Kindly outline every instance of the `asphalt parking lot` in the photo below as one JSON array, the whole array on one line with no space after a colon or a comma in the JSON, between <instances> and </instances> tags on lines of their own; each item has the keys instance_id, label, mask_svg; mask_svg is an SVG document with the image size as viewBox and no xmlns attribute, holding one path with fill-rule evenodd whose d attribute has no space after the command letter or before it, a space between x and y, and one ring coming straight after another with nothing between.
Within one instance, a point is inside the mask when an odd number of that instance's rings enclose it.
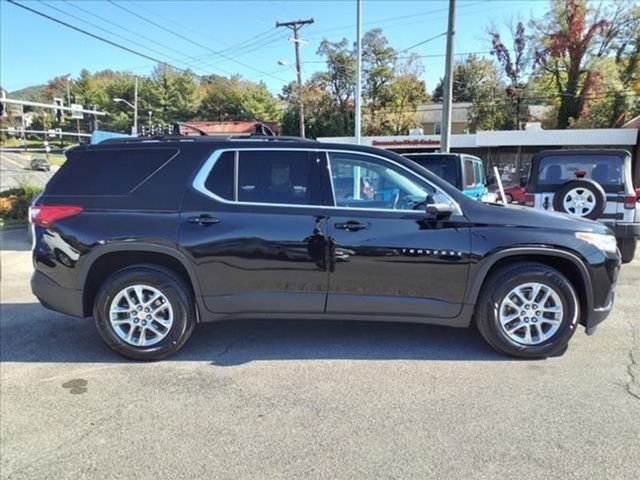
<instances>
[{"instance_id":1,"label":"asphalt parking lot","mask_svg":"<svg viewBox=\"0 0 640 480\"><path fill-rule=\"evenodd\" d=\"M330 478L353 479L393 478L486 479L513 478L638 479L640 468L640 260L622 268L615 311L591 338L579 329L565 355L537 362L516 360L494 353L474 330L459 330L426 326L377 323L263 321L212 324L199 327L183 350L168 360L155 363L137 363L121 359L106 349L90 321L71 318L43 309L31 294L27 283L32 269L25 230L3 232L1 304L1 477L8 479L46 478L227 479Z\"/></svg>"}]
</instances>

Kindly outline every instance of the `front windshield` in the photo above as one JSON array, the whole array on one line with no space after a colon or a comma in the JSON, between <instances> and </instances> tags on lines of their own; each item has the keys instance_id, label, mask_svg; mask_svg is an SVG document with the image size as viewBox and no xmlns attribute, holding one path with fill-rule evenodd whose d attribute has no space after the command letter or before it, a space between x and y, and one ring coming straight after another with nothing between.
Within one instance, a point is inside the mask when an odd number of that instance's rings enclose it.
<instances>
[{"instance_id":1,"label":"front windshield","mask_svg":"<svg viewBox=\"0 0 640 480\"><path fill-rule=\"evenodd\" d=\"M457 183L457 178L456 157L452 157L436 155L427 155L419 156L407 155L407 158L417 163L452 185L458 187Z\"/></svg>"}]
</instances>

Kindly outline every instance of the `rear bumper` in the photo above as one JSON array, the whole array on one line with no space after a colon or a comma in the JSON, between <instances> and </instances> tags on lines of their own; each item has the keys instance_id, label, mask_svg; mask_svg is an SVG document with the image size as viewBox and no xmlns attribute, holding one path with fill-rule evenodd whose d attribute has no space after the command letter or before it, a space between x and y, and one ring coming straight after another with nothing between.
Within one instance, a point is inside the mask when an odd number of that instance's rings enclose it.
<instances>
[{"instance_id":1,"label":"rear bumper","mask_svg":"<svg viewBox=\"0 0 640 480\"><path fill-rule=\"evenodd\" d=\"M83 291L62 287L53 280L41 272L35 270L31 279L31 288L33 293L44 307L65 314L78 317L84 317L83 312Z\"/></svg>"},{"instance_id":2,"label":"rear bumper","mask_svg":"<svg viewBox=\"0 0 640 480\"><path fill-rule=\"evenodd\" d=\"M640 223L607 223L606 225L612 230L616 238L627 238L631 237L640 238Z\"/></svg>"}]
</instances>

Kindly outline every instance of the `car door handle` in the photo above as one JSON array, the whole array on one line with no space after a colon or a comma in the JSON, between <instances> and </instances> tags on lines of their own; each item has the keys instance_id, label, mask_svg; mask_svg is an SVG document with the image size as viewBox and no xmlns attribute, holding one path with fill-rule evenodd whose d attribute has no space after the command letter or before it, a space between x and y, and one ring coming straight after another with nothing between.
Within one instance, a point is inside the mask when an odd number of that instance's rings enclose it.
<instances>
[{"instance_id":1,"label":"car door handle","mask_svg":"<svg viewBox=\"0 0 640 480\"><path fill-rule=\"evenodd\" d=\"M336 229L351 231L353 232L367 229L369 228L368 224L352 220L345 222L341 223L337 223L334 225Z\"/></svg>"},{"instance_id":2,"label":"car door handle","mask_svg":"<svg viewBox=\"0 0 640 480\"><path fill-rule=\"evenodd\" d=\"M220 219L206 214L201 215L188 217L187 222L202 225L210 225L220 223Z\"/></svg>"}]
</instances>

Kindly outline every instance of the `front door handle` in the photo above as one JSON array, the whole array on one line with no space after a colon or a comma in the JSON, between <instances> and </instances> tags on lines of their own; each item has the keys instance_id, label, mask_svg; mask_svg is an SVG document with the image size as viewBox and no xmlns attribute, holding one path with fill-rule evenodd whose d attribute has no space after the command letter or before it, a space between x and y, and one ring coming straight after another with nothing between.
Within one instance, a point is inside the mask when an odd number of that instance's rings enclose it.
<instances>
[{"instance_id":1,"label":"front door handle","mask_svg":"<svg viewBox=\"0 0 640 480\"><path fill-rule=\"evenodd\" d=\"M201 215L188 217L187 222L202 225L210 225L220 223L220 219L207 214L203 214Z\"/></svg>"},{"instance_id":2,"label":"front door handle","mask_svg":"<svg viewBox=\"0 0 640 480\"><path fill-rule=\"evenodd\" d=\"M345 230L353 232L368 229L368 224L360 222L353 220L341 223L337 223L334 225L336 229Z\"/></svg>"}]
</instances>

